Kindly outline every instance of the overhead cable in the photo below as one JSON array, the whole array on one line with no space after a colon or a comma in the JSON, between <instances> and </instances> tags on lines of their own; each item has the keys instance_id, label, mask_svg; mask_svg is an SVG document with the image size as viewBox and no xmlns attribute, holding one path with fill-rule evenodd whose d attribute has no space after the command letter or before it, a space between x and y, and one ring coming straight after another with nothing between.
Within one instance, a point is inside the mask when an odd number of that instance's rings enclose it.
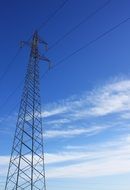
<instances>
[{"instance_id":1,"label":"overhead cable","mask_svg":"<svg viewBox=\"0 0 130 190\"><path fill-rule=\"evenodd\" d=\"M108 0L108 1L104 3L99 7L88 15L86 17L73 27L61 37L50 46L48 50L50 50L54 48L56 46L63 40L68 36L75 31L83 24L92 18L103 9L110 4L111 0Z\"/></svg>"},{"instance_id":2,"label":"overhead cable","mask_svg":"<svg viewBox=\"0 0 130 190\"><path fill-rule=\"evenodd\" d=\"M42 24L38 27L38 31L39 31L49 23L47 22L50 22L54 17L66 4L69 0L64 0L60 6L53 12L52 13Z\"/></svg>"},{"instance_id":3,"label":"overhead cable","mask_svg":"<svg viewBox=\"0 0 130 190\"><path fill-rule=\"evenodd\" d=\"M12 59L8 64L6 67L5 71L4 71L0 77L0 82L1 82L9 71L12 66L15 62L16 59L20 53L21 49L22 48L18 48L17 52L16 53Z\"/></svg>"},{"instance_id":4,"label":"overhead cable","mask_svg":"<svg viewBox=\"0 0 130 190\"><path fill-rule=\"evenodd\" d=\"M58 66L62 64L67 60L76 54L90 46L106 36L111 33L117 29L122 25L128 22L129 20L130 22L130 18L126 18L128 19L125 19L111 28L105 32L104 32L98 36L94 39L88 42L84 45L78 49L74 51L70 54L59 61L51 68L53 69Z\"/></svg>"}]
</instances>

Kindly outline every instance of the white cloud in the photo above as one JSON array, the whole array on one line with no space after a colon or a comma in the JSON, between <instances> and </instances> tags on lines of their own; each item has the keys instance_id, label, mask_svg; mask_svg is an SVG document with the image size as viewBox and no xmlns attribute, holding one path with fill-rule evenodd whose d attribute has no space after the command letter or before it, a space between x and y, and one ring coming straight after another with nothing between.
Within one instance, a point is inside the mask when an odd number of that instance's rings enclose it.
<instances>
[{"instance_id":1,"label":"white cloud","mask_svg":"<svg viewBox=\"0 0 130 190\"><path fill-rule=\"evenodd\" d=\"M125 111L130 110L130 100L129 102L130 94L130 80L124 80L122 81L115 82L111 84L109 84L104 86L92 95L92 97L90 97L90 102L92 101L92 106L90 109L90 114L94 116L101 116L106 115L112 113L118 113L122 111ZM93 101L91 100L93 99Z\"/></svg>"},{"instance_id":2,"label":"white cloud","mask_svg":"<svg viewBox=\"0 0 130 190\"><path fill-rule=\"evenodd\" d=\"M63 124L70 123L70 119L66 118L61 118L63 119L55 119L48 121L46 121L46 124L53 125L55 125L55 127L58 123L58 126Z\"/></svg>"},{"instance_id":3,"label":"white cloud","mask_svg":"<svg viewBox=\"0 0 130 190\"><path fill-rule=\"evenodd\" d=\"M105 130L111 126L91 126L91 128L89 127L88 129L87 126L84 128L74 128L63 130L47 130L44 135L47 138L61 138L65 137L66 138L73 137L81 135L85 135L89 136L94 135L104 130Z\"/></svg>"},{"instance_id":4,"label":"white cloud","mask_svg":"<svg viewBox=\"0 0 130 190\"><path fill-rule=\"evenodd\" d=\"M48 138L52 138L63 137L61 138L74 137L84 135L94 135L98 134L107 129L112 127L120 132L120 128L129 130L128 122L127 124L130 114L130 79L122 79L120 80L113 80L113 81L94 89L90 92L86 93L86 92L81 95L77 96L76 95L64 100L54 103L45 106L45 110L42 115L45 119L44 120L44 126L47 126L45 136ZM104 116L107 118L104 120L100 120ZM107 119L110 115L112 118ZM93 125L93 119L95 120Z\"/></svg>"},{"instance_id":5,"label":"white cloud","mask_svg":"<svg viewBox=\"0 0 130 190\"><path fill-rule=\"evenodd\" d=\"M81 146L74 148L76 147L70 147L72 148L65 151L60 151L53 153L45 153L46 172L46 176L49 178L82 178L100 176L108 175L119 174L130 172L130 139L130 135L126 135L112 141L104 142L104 144L99 144L97 143L89 146L91 146L92 147L87 150L87 145L85 150L85 145L84 144L83 149ZM9 156L0 156L0 177L6 176L8 163L9 161Z\"/></svg>"},{"instance_id":6,"label":"white cloud","mask_svg":"<svg viewBox=\"0 0 130 190\"><path fill-rule=\"evenodd\" d=\"M58 168L58 167L54 169L50 169L48 172L47 177L52 178L83 178L99 176L105 176L109 175L120 174L130 172L130 168L129 170L130 165L130 161L127 159L118 159L116 158L112 160L106 160L99 163L97 162L86 162L78 164L67 166L62 167Z\"/></svg>"},{"instance_id":7,"label":"white cloud","mask_svg":"<svg viewBox=\"0 0 130 190\"><path fill-rule=\"evenodd\" d=\"M48 110L43 111L42 114L43 117L48 117L53 116L59 114L65 113L66 112L68 108L64 106L60 107L61 106L54 108L48 111ZM53 105L54 105L54 104L53 103Z\"/></svg>"},{"instance_id":8,"label":"white cloud","mask_svg":"<svg viewBox=\"0 0 130 190\"><path fill-rule=\"evenodd\" d=\"M57 126L57 128L63 126L63 128L52 130L52 128L48 129L45 134L46 138L56 138L63 137L61 138L75 137L83 135L94 135L99 133L109 128L118 126L117 127L119 130L120 121L118 119L116 122L116 116L111 114L117 114L117 118L123 120L122 125L120 127L124 128L129 117L130 107L130 80L124 79L112 82L96 89L89 93L85 93L80 96L74 96L65 100L59 101L58 103L52 104L45 106L45 111L41 114L45 118L44 125ZM68 146L65 151L60 151L52 153L45 153L45 160L47 165L47 169L46 173L48 178L81 178L99 176L110 175L122 173L130 172L130 146L129 148L130 140L130 136L124 136L119 139L115 139L115 141L105 142L101 144L86 145L82 146L80 144L76 146ZM6 175L9 158L9 156L0 156L0 176L4 176ZM109 119L109 123L105 120L98 123L102 116L109 116L113 116ZM86 120L96 118L96 124L91 123L88 126ZM74 122L79 121L79 124Z\"/></svg>"},{"instance_id":9,"label":"white cloud","mask_svg":"<svg viewBox=\"0 0 130 190\"><path fill-rule=\"evenodd\" d=\"M121 114L121 118L124 119L130 119L130 112L125 112Z\"/></svg>"},{"instance_id":10,"label":"white cloud","mask_svg":"<svg viewBox=\"0 0 130 190\"><path fill-rule=\"evenodd\" d=\"M75 126L75 134L78 128L76 122L77 122L81 123L79 124L80 128L84 128L84 123L86 123L90 121L88 120L100 118L104 116L108 116L116 113L121 115L118 115L117 119L119 119L119 117L123 120L128 120L129 118L130 106L130 80L128 79L118 79L101 86L89 92L82 93L81 95L76 95L69 97L71 98L66 99L53 103L44 106L44 111L42 112L42 116L44 119L44 126L51 128L49 129L55 128L57 129L62 127L63 130L62 135L64 132L64 137L66 137L65 133L67 133L67 129L71 126ZM54 134L54 130L50 132L47 132L47 135L50 136L52 135L50 133ZM113 116L115 122L116 118L117 117ZM90 127L94 125L90 123ZM58 130L55 133L59 134ZM111 121L113 122L111 117ZM100 125L100 123L97 124Z\"/></svg>"},{"instance_id":11,"label":"white cloud","mask_svg":"<svg viewBox=\"0 0 130 190\"><path fill-rule=\"evenodd\" d=\"M76 147L71 147L71 148L66 155L70 153L70 157L71 159L73 154L74 157L71 163L60 166L57 165L53 167L49 167L47 171L47 177L50 178L82 178L100 176L121 174L130 172L130 144L129 146L130 140L130 136L125 136L120 138L115 141L106 142L103 146L99 144L94 144L91 151L89 151L85 150L85 146L84 145L83 150L81 146L74 148ZM57 154L57 160L61 161L64 161L64 159L68 160L69 158L66 158L65 154L62 153L63 160ZM77 163L73 162L77 160ZM79 147L79 152L78 150Z\"/></svg>"},{"instance_id":12,"label":"white cloud","mask_svg":"<svg viewBox=\"0 0 130 190\"><path fill-rule=\"evenodd\" d=\"M82 95L76 96L76 95L65 100L60 101L56 103L48 104L50 105L45 106L45 110L42 114L42 116L46 118L45 123L45 124L49 125L53 124L58 126L67 123L71 123L75 121L82 120L82 121L91 118L105 116L115 113L122 113L130 111L130 80L126 79L120 79L122 80L114 81L112 82L104 85L87 93L83 93ZM50 116L56 116L56 118L50 118Z\"/></svg>"}]
</instances>

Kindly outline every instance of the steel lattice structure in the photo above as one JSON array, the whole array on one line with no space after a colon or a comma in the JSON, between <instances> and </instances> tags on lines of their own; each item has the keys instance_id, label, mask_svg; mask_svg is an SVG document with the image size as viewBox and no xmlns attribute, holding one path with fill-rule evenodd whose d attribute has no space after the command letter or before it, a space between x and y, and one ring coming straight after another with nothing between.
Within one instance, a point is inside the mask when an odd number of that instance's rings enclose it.
<instances>
[{"instance_id":1,"label":"steel lattice structure","mask_svg":"<svg viewBox=\"0 0 130 190\"><path fill-rule=\"evenodd\" d=\"M9 166L6 183L5 190L46 190L45 177L44 161L43 138L42 124L41 113L40 87L39 78L39 60L41 59L49 62L49 60L45 57L40 56L39 49L39 43L43 43L47 45L44 41L41 40L37 32L35 32L33 36L32 41L27 44L31 46L31 50L27 72L25 78L25 82L21 101L20 106L14 139L11 156Z\"/></svg>"}]
</instances>

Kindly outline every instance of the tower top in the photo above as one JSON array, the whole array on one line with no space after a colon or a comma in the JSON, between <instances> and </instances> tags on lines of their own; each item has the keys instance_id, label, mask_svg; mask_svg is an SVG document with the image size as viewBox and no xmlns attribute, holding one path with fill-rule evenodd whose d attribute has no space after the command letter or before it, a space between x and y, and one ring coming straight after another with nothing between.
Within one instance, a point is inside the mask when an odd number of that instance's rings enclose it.
<instances>
[{"instance_id":1,"label":"tower top","mask_svg":"<svg viewBox=\"0 0 130 190\"><path fill-rule=\"evenodd\" d=\"M40 52L39 48L39 44L43 44L46 52L48 50L48 46L47 42L44 41L39 35L37 29L34 33L32 38L31 41L27 42L29 41L21 41L21 47L25 46L23 45L28 45L31 49L31 55L34 59L41 60L48 62L48 66L50 70L51 67L51 61L46 57L42 54Z\"/></svg>"},{"instance_id":2,"label":"tower top","mask_svg":"<svg viewBox=\"0 0 130 190\"><path fill-rule=\"evenodd\" d=\"M39 42L39 38L38 33L39 32L35 31L33 36L32 43L32 47L38 49Z\"/></svg>"}]
</instances>

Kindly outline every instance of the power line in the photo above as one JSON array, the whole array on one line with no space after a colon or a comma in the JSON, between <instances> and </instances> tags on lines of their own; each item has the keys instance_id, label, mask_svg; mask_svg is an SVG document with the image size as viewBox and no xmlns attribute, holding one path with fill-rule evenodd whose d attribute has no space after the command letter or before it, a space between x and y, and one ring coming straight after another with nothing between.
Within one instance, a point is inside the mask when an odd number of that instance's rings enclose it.
<instances>
[{"instance_id":1,"label":"power line","mask_svg":"<svg viewBox=\"0 0 130 190\"><path fill-rule=\"evenodd\" d=\"M62 9L69 0L64 0L60 6L40 25L42 26L39 26L38 31L39 31L46 25L47 25L48 22L51 21L52 18ZM3 80L6 75L10 69L12 65L13 65L21 50L21 48L19 48L15 55L9 63L6 68L4 72L0 78L0 81ZM14 91L10 93L4 102L4 103L1 104L0 108L2 109L9 100L11 97L12 99L12 97L20 87L23 81L21 81L18 86L14 89ZM17 104L9 113L8 115L10 115L14 110L15 107L16 109ZM48 69L42 76L42 78L48 73ZM30 41L30 38L33 36L29 36L31 37L27 40ZM0 123L1 123L4 121L2 120Z\"/></svg>"},{"instance_id":2,"label":"power line","mask_svg":"<svg viewBox=\"0 0 130 190\"><path fill-rule=\"evenodd\" d=\"M58 66L62 64L64 63L62 62L64 62L70 58L84 49L90 46L99 40L103 38L110 33L111 33L117 29L122 25L129 21L130 19L130 18L126 18L128 19L125 19L116 25L111 28L105 32L101 34L97 37L89 42L88 42L83 46L73 52L67 56L56 63L52 68L53 69Z\"/></svg>"},{"instance_id":3,"label":"power line","mask_svg":"<svg viewBox=\"0 0 130 190\"><path fill-rule=\"evenodd\" d=\"M49 50L51 49L64 39L66 37L69 35L84 23L94 16L96 14L110 3L111 0L108 0L108 1L89 15L78 24L71 29L71 30L66 33L59 39L53 44L52 45L49 49ZM39 30L41 30L43 26L44 27L59 11L65 6L65 4L70 0L65 0L48 18L44 21L38 29ZM5 71L0 78L0 81L3 80L3 79L8 72L15 61L20 52L21 49L19 48L17 52L16 53L16 54L11 61L7 66L6 70Z\"/></svg>"},{"instance_id":4,"label":"power line","mask_svg":"<svg viewBox=\"0 0 130 190\"><path fill-rule=\"evenodd\" d=\"M8 113L6 116L6 118L4 118L0 121L0 125L8 119L12 114L12 112L13 114L16 109L19 103L18 102L14 105L16 106L13 106L13 107Z\"/></svg>"},{"instance_id":5,"label":"power line","mask_svg":"<svg viewBox=\"0 0 130 190\"><path fill-rule=\"evenodd\" d=\"M5 104L9 103L8 102L16 92L21 86L23 82L23 79L14 90L10 93L6 99L0 106L0 111L4 106L5 108Z\"/></svg>"},{"instance_id":6,"label":"power line","mask_svg":"<svg viewBox=\"0 0 130 190\"><path fill-rule=\"evenodd\" d=\"M48 22L62 9L69 0L64 0L62 3L50 16L38 27L38 31L39 31L46 25L47 25ZM1 76L0 79L0 81L2 81L10 69L14 63L19 54L21 50L21 48L18 48L17 52L16 53L12 59L7 66L5 70ZM31 40L29 39L33 36L31 35L28 40L29 41Z\"/></svg>"},{"instance_id":7,"label":"power line","mask_svg":"<svg viewBox=\"0 0 130 190\"><path fill-rule=\"evenodd\" d=\"M5 106L8 102L14 95L21 86L23 83L23 79L16 87L8 96L4 102L0 105L0 110L5 107ZM42 74L41 79L48 73L49 69L48 69Z\"/></svg>"},{"instance_id":8,"label":"power line","mask_svg":"<svg viewBox=\"0 0 130 190\"><path fill-rule=\"evenodd\" d=\"M66 33L54 43L53 43L49 49L49 50L53 48L58 44L69 35L77 29L84 23L86 22L94 16L104 8L112 1L110 0L109 0L106 2L94 11L89 15L86 17L79 23L72 28L71 29L71 30ZM41 25L42 26L39 26L38 30L39 32L42 28L43 27L46 25L47 25L48 22L62 9L69 0L64 0L66 1L63 1L61 5L45 20ZM8 65L5 71L1 77L0 80L2 80L5 76L11 67L14 62L20 51L20 49L19 49L15 56L14 56L12 60ZM28 42L30 39L29 37ZM30 37L32 37L31 35Z\"/></svg>"},{"instance_id":9,"label":"power line","mask_svg":"<svg viewBox=\"0 0 130 190\"><path fill-rule=\"evenodd\" d=\"M48 22L52 20L55 15L64 7L69 0L64 0L60 6L46 19L38 28L38 32L39 31L48 24Z\"/></svg>"},{"instance_id":10,"label":"power line","mask_svg":"<svg viewBox=\"0 0 130 190\"><path fill-rule=\"evenodd\" d=\"M16 53L12 59L8 64L4 72L3 73L0 78L0 83L2 81L10 69L11 67L14 63L16 59L21 51L21 47L20 49L19 47Z\"/></svg>"},{"instance_id":11,"label":"power line","mask_svg":"<svg viewBox=\"0 0 130 190\"><path fill-rule=\"evenodd\" d=\"M67 60L84 49L85 49L98 41L103 38L110 33L111 33L121 26L122 25L129 21L130 19L130 18L127 18L125 19L111 28L105 32L104 32L94 39L89 42L88 42L83 46L73 52L59 61L53 66L52 65L51 70L56 68L58 66L62 64ZM16 90L20 87L20 83L13 92L13 94L12 92L9 96L11 97L15 94ZM48 70L46 70L42 76L41 77L41 78L45 77L50 70L49 68ZM9 100L9 97L8 98Z\"/></svg>"},{"instance_id":12,"label":"power line","mask_svg":"<svg viewBox=\"0 0 130 190\"><path fill-rule=\"evenodd\" d=\"M50 20L62 9L69 0L64 0L60 6L45 20L38 28L38 32L39 31L46 25L47 25ZM5 70L1 76L0 78L0 82L1 82L9 71L11 67L15 61L18 56L20 52L21 48L19 48L15 55L12 59L7 66ZM29 41L32 36L32 34L28 39L27 41Z\"/></svg>"},{"instance_id":13,"label":"power line","mask_svg":"<svg viewBox=\"0 0 130 190\"><path fill-rule=\"evenodd\" d=\"M66 37L69 35L78 28L84 23L94 16L95 15L109 4L111 0L109 0L106 2L94 11L89 15L86 17L79 23L75 26L69 31L66 33L59 39L53 44L52 45L49 49L49 50L51 49L64 39ZM44 26L58 13L65 5L69 0L65 0L47 19L42 24L39 28L39 30ZM5 76L9 70L12 65L13 62L10 63L12 64L9 64L6 70L3 74L3 76ZM16 54L12 61L14 61L16 59L17 55L18 54ZM12 94L7 97L9 97L11 96L12 97L14 93L10 93ZM29 37L28 42L30 39ZM31 35L30 37L32 37ZM18 51L17 53L19 53ZM10 98L6 98L8 99Z\"/></svg>"},{"instance_id":14,"label":"power line","mask_svg":"<svg viewBox=\"0 0 130 190\"><path fill-rule=\"evenodd\" d=\"M77 30L79 27L90 19L103 9L110 4L111 0L108 0L108 1L104 3L99 7L84 18L83 20L73 27L60 38L50 46L49 50L53 48L68 36L73 32Z\"/></svg>"}]
</instances>

